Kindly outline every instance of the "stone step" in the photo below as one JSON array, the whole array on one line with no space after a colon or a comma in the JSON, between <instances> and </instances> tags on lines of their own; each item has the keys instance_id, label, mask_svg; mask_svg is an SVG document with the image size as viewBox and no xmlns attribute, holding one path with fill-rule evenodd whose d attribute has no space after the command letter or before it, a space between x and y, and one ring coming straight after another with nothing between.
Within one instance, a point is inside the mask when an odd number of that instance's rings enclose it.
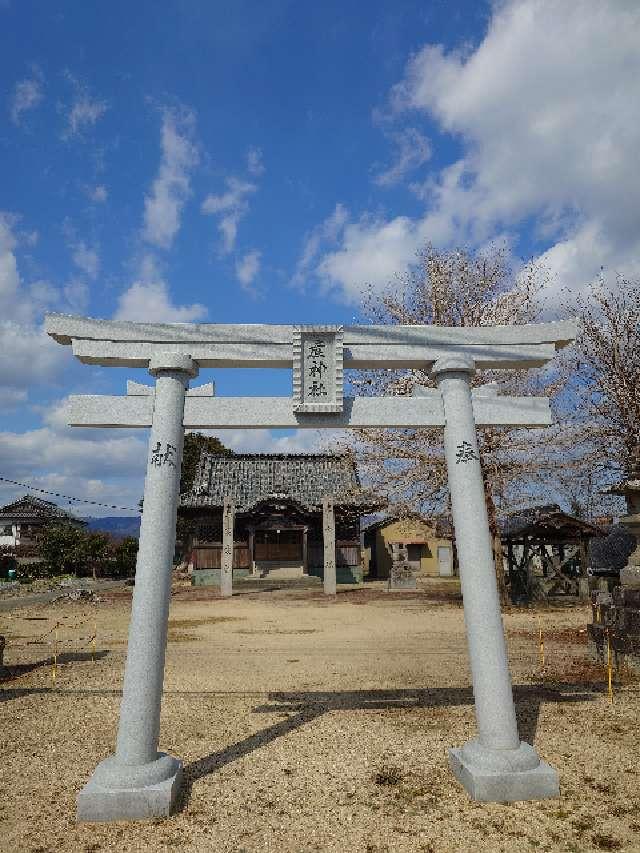
<instances>
[{"instance_id":1,"label":"stone step","mask_svg":"<svg viewBox=\"0 0 640 853\"><path fill-rule=\"evenodd\" d=\"M250 578L234 579L233 588L235 592L274 589L311 589L322 588L323 584L321 579L314 576L302 578L269 578L268 576L264 578Z\"/></svg>"}]
</instances>

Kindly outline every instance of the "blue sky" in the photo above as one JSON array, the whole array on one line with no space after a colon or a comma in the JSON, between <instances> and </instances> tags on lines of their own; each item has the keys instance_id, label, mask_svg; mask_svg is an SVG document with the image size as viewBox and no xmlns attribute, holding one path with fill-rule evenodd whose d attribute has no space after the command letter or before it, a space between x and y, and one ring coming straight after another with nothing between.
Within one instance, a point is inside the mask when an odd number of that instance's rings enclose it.
<instances>
[{"instance_id":1,"label":"blue sky","mask_svg":"<svg viewBox=\"0 0 640 853\"><path fill-rule=\"evenodd\" d=\"M144 372L85 367L41 332L45 310L158 322L357 322L362 288L367 282L379 289L409 265L426 239L441 247L507 241L516 264L539 258L551 272L548 296L552 308L562 286L577 293L601 271L637 275L639 259L640 58L640 11L635 3L537 0L492 3L419 2L194 2L84 4L3 0L0 4L2 98L0 104L0 475L54 491L135 507L144 482L144 433L71 430L64 425L64 400L70 393L123 393L127 376L144 382ZM220 394L289 394L288 372L202 371L202 381L215 378ZM223 436L236 450L311 449L318 436L259 432ZM0 486L3 504L25 490Z\"/></svg>"}]
</instances>

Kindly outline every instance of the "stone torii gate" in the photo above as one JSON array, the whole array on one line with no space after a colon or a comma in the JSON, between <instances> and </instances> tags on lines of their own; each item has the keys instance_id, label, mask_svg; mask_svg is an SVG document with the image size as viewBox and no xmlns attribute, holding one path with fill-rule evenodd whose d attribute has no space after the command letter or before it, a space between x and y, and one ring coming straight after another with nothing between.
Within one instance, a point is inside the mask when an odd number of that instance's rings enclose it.
<instances>
[{"instance_id":1,"label":"stone torii gate","mask_svg":"<svg viewBox=\"0 0 640 853\"><path fill-rule=\"evenodd\" d=\"M463 597L478 735L461 748L448 751L451 768L473 799L492 801L536 799L559 796L558 774L519 738L493 560L476 433L476 426L540 427L552 423L547 399L500 397L488 386L472 391L470 381L475 369L512 369L542 366L575 337L575 323L565 322L490 328L449 328L426 326L310 326L128 323L49 313L45 330L58 342L70 346L81 363L147 369L155 379L155 389L130 383L127 396L82 396L70 398L70 425L90 427L151 428L140 536L116 752L101 762L78 797L78 820L98 821L143 819L171 814L181 782L182 764L178 759L157 750L184 428L278 428L443 427L446 459ZM293 397L214 397L212 385L187 390L200 368L287 367L293 371ZM343 368L430 368L438 388L418 390L413 397L343 398ZM325 517L332 512L331 501L325 501Z\"/></svg>"}]
</instances>

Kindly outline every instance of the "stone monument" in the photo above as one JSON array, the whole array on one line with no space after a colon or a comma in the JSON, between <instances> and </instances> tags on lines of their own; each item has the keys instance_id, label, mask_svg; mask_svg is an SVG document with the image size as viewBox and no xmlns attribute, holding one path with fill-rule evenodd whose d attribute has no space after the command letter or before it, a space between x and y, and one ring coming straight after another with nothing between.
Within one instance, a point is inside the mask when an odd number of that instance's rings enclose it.
<instances>
[{"instance_id":1,"label":"stone monument","mask_svg":"<svg viewBox=\"0 0 640 853\"><path fill-rule=\"evenodd\" d=\"M118 396L71 396L68 422L76 427L151 428L142 520L118 733L115 754L101 762L78 798L78 820L135 820L171 814L183 773L180 760L157 750L178 494L184 429L268 428L442 427L458 553L478 734L460 749L450 749L450 764L456 776L475 800L509 801L559 796L558 774L518 735L493 559L476 434L477 426L543 427L552 423L549 402L543 398L513 398L470 389L475 369L513 369L543 366L576 335L575 323L563 322L489 328L450 328L426 326L361 326L345 327L134 323L49 314L45 320L47 332L85 364L147 369L155 379L155 389ZM213 397L214 390L187 389L200 368L289 367L294 375L291 397ZM422 369L431 364L438 388L418 390L414 397L344 398L342 369ZM335 593L335 545L331 544L333 503L324 503L325 557L325 593Z\"/></svg>"},{"instance_id":2,"label":"stone monument","mask_svg":"<svg viewBox=\"0 0 640 853\"><path fill-rule=\"evenodd\" d=\"M391 543L392 557L392 563L389 575L388 586L389 590L415 590L417 587L417 572L411 565L408 559L408 550L406 545L402 543L395 542Z\"/></svg>"},{"instance_id":3,"label":"stone monument","mask_svg":"<svg viewBox=\"0 0 640 853\"><path fill-rule=\"evenodd\" d=\"M617 667L623 659L628 666L636 671L640 671L640 451L634 460L634 471L628 479L608 489L609 493L625 496L628 514L619 520L636 539L635 548L627 559L627 564L620 571L620 583L612 592L596 591L592 592L592 623L588 627L598 657L602 660L606 659L607 642L611 645Z\"/></svg>"},{"instance_id":4,"label":"stone monument","mask_svg":"<svg viewBox=\"0 0 640 853\"><path fill-rule=\"evenodd\" d=\"M637 475L622 483L616 489L616 493L624 495L627 505L627 515L622 517L620 521L636 539L636 548L629 557L627 564L620 572L620 580L621 586L629 588L640 589L640 470Z\"/></svg>"}]
</instances>

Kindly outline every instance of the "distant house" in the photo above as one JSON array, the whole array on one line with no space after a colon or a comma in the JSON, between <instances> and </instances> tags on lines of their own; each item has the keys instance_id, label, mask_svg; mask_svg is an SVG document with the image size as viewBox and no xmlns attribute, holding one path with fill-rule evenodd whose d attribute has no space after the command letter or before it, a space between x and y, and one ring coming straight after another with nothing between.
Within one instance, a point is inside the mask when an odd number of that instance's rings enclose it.
<instances>
[{"instance_id":1,"label":"distant house","mask_svg":"<svg viewBox=\"0 0 640 853\"><path fill-rule=\"evenodd\" d=\"M50 523L67 523L84 528L85 522L71 513L62 509L52 502L28 495L26 495L16 501L0 508L0 546L36 546L41 538L43 528Z\"/></svg>"},{"instance_id":2,"label":"distant house","mask_svg":"<svg viewBox=\"0 0 640 853\"><path fill-rule=\"evenodd\" d=\"M336 574L338 584L360 582L362 575L360 539L360 517L379 510L384 503L361 486L353 458L346 454L237 454L226 456L205 452L201 455L191 490L181 495L178 511L179 519L192 530L183 543L192 571L192 582L198 585L219 584L222 549L222 516L224 499L231 501L235 508L233 577L252 575L286 578L323 575L324 559L322 500L326 495L333 500L335 508Z\"/></svg>"},{"instance_id":3,"label":"distant house","mask_svg":"<svg viewBox=\"0 0 640 853\"><path fill-rule=\"evenodd\" d=\"M363 555L365 570L370 579L388 579L392 563L392 543L406 544L409 563L413 565L419 577L451 577L455 574L452 536L449 528L441 524L430 523L418 516L389 517L373 523L366 528L363 535L364 550Z\"/></svg>"}]
</instances>

